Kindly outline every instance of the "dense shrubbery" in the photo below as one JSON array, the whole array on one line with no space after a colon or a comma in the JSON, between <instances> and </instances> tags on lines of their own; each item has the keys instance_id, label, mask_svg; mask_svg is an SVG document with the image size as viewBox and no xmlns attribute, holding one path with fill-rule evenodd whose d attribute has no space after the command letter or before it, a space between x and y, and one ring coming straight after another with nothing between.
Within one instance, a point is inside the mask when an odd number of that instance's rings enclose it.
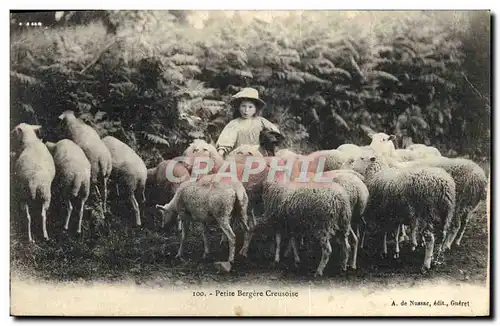
<instances>
[{"instance_id":1,"label":"dense shrubbery","mask_svg":"<svg viewBox=\"0 0 500 326\"><path fill-rule=\"evenodd\" d=\"M399 146L410 137L414 142L431 143L446 152L450 150L479 159L489 157L490 145L489 68L489 16L485 13L466 14L406 12L402 13L362 12L350 16L342 12L296 12L289 16L276 18L272 24L256 19L245 22L237 15L229 19L214 11L201 30L182 22L170 12L110 12L106 17L116 25L116 35L98 21L85 26L67 26L13 34L11 44L11 125L24 121L46 126L46 139L56 137L57 116L65 109L73 109L103 135L111 134L125 141L139 152L149 167L163 158L178 155L192 138L203 137L214 140L231 117L227 108L208 107L202 99L210 98L224 101L243 86L257 87L268 104L265 114L282 128L287 136L287 146L307 152L319 148L334 148L345 142L367 143L362 126L399 135Z\"/></svg>"}]
</instances>

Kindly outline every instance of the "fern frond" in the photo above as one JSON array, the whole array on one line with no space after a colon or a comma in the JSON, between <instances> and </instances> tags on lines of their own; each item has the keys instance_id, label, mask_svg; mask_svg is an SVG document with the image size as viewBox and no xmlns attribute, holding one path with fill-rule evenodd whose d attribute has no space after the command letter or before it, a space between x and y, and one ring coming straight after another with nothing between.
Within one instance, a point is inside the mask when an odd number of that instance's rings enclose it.
<instances>
[{"instance_id":1,"label":"fern frond","mask_svg":"<svg viewBox=\"0 0 500 326\"><path fill-rule=\"evenodd\" d=\"M152 143L154 144L158 144L163 145L170 146L170 145L169 141L162 137L158 135L152 134L145 132L142 133L143 137Z\"/></svg>"},{"instance_id":2,"label":"fern frond","mask_svg":"<svg viewBox=\"0 0 500 326\"><path fill-rule=\"evenodd\" d=\"M40 81L36 78L25 74L14 71L10 71L10 75L11 81L12 83L12 81L24 84L30 86L39 86L43 87L43 86Z\"/></svg>"}]
</instances>

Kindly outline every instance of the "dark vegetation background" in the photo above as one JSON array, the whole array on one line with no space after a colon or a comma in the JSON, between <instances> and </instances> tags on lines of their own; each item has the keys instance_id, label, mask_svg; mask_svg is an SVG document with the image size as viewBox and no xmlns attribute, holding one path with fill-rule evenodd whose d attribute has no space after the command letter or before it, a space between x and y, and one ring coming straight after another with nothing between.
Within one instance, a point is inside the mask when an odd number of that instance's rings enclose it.
<instances>
[{"instance_id":1,"label":"dark vegetation background","mask_svg":"<svg viewBox=\"0 0 500 326\"><path fill-rule=\"evenodd\" d=\"M248 14L217 11L208 12L166 11L96 11L11 13L11 128L21 122L43 125L43 140L57 140L57 116L64 110L73 110L103 136L112 135L125 142L138 152L149 168L166 159L178 156L195 137L215 142L221 130L231 117L224 102L242 87L256 87L268 105L264 115L279 126L287 137L286 146L300 152L334 148L343 143L369 144L364 129L368 127L376 131L396 134L398 148L413 142L435 145L444 155L468 157L485 166L489 164L491 127L490 84L490 12L465 12L295 12L275 14L273 20L263 14L251 18ZM177 240L151 229L139 231L118 227L116 231L97 239L67 240L67 246L37 246L26 249L21 241L12 243L13 259L17 264L53 277L65 278L112 275L116 271L143 271L172 258L167 252L176 250ZM483 256L487 253L487 238L479 250ZM487 233L485 216L478 228ZM26 26L26 22L42 22L43 26Z\"/></svg>"}]
</instances>

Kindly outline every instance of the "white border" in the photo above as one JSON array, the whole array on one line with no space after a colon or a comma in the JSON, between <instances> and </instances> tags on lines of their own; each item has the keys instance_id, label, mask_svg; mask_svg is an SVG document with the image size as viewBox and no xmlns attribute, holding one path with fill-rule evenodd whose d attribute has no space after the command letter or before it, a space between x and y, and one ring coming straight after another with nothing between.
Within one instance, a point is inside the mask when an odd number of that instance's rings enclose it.
<instances>
[{"instance_id":1,"label":"white border","mask_svg":"<svg viewBox=\"0 0 500 326\"><path fill-rule=\"evenodd\" d=\"M244 1L238 0L210 2L203 0L172 0L163 2L145 0L127 3L121 0L104 1L100 0L64 1L44 0L43 4L39 1L29 1L23 0L14 2L1 2L9 3L11 8L5 8L1 16L2 42L7 49L9 42L9 17L5 9L158 9L242 9L286 10L301 9L330 9L357 10L370 9L378 10L397 9L402 10L417 9L446 9L450 10L465 9L492 9L493 13L497 13L498 1L426 1L367 1L355 0L330 2L314 0L302 1L288 0L282 2L278 1L260 0ZM8 64L9 50L3 52L7 57L2 60L4 71L1 75L3 87L0 87L3 94L0 98L4 101L0 114L3 115L0 119L5 125L3 129L5 137L1 137L0 141L2 153L2 182L0 183L5 191L0 197L1 202L0 206L4 212L3 225L0 229L0 237L4 242L1 252L2 267L1 272L2 316L9 324L13 323L13 319L9 317L9 221L9 166L7 153L9 145L9 138L7 134L9 127L9 93ZM84 321L84 323L97 325L105 323L102 321ZM352 323L361 321L342 321L334 320L326 322L343 323ZM255 320L259 325L269 323L269 321ZM499 223L497 220L494 234L498 234ZM424 321L428 323L437 323L441 321ZM178 323L179 321L170 320L169 323ZM493 73L496 76L497 68L496 65ZM497 94L497 83L493 94ZM128 322L135 323L142 322L134 320ZM495 33L495 46L498 38ZM306 319L299 322L311 322ZM493 201L499 203L498 197ZM498 138L494 142L498 144ZM495 123L499 125L496 118ZM494 282L498 285L498 281Z\"/></svg>"}]
</instances>

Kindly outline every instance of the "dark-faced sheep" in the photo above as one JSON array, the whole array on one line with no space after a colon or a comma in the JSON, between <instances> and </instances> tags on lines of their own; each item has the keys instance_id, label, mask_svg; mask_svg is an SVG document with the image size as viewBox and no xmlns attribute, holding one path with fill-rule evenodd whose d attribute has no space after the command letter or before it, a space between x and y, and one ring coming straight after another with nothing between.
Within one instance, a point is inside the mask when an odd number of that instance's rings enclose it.
<instances>
[{"instance_id":1,"label":"dark-faced sheep","mask_svg":"<svg viewBox=\"0 0 500 326\"><path fill-rule=\"evenodd\" d=\"M21 209L25 212L28 224L28 238L30 242L34 242L31 230L31 220L30 207L34 204L41 204L41 211L43 234L44 238L48 241L49 237L47 230L47 211L51 202L51 188L56 172L54 160L50 152L46 146L37 136L35 131L42 127L38 125L30 125L22 122L11 131L16 141L16 158L14 170L15 183L19 190L19 201Z\"/></svg>"}]
</instances>

